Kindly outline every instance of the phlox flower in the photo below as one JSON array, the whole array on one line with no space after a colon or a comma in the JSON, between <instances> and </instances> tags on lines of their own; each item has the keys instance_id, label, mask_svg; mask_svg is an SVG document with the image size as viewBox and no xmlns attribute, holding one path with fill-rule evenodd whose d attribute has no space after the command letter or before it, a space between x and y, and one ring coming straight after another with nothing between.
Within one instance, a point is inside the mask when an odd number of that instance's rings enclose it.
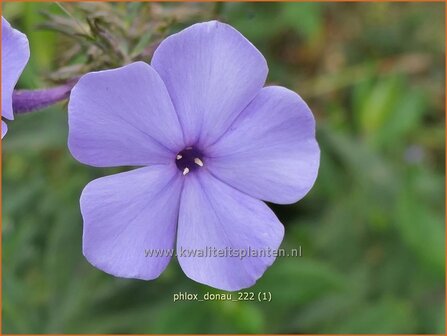
<instances>
[{"instance_id":1,"label":"phlox flower","mask_svg":"<svg viewBox=\"0 0 447 336\"><path fill-rule=\"evenodd\" d=\"M165 39L155 51L150 65L140 61L117 69L89 73L82 77L72 91L69 106L69 148L73 156L82 163L97 167L136 166L141 168L97 179L89 183L82 192L80 203L84 223L83 253L92 265L114 276L147 280L157 278L166 267L171 257L167 255L147 256L146 250L187 250L224 249L255 250L279 248L284 234L284 227L275 215L263 201L284 204L294 203L306 195L314 183L318 172L320 152L315 137L315 121L310 109L296 93L279 86L264 87L268 71L265 58L247 39L229 25L213 21L196 24ZM276 257L269 255L242 258L227 256L176 255L180 265L188 277L198 282L224 290L239 290L253 285L273 262Z\"/></svg>"},{"instance_id":2,"label":"phlox flower","mask_svg":"<svg viewBox=\"0 0 447 336\"><path fill-rule=\"evenodd\" d=\"M14 88L30 57L30 51L27 36L12 27L2 16L2 57L1 55L2 77L1 83L2 89L2 117L11 120L15 119L14 118L12 103L12 99ZM2 139L7 131L7 124L2 120Z\"/></svg>"}]
</instances>

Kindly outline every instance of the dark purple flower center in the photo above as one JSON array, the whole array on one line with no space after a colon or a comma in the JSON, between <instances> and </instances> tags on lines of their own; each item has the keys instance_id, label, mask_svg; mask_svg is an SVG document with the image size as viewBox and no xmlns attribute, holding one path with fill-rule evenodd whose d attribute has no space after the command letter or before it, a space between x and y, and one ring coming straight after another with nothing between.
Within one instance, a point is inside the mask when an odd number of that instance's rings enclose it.
<instances>
[{"instance_id":1,"label":"dark purple flower center","mask_svg":"<svg viewBox=\"0 0 447 336\"><path fill-rule=\"evenodd\" d=\"M203 160L203 153L195 147L186 147L185 149L179 152L176 156L176 162L177 168L181 171L183 175L185 175L196 170L204 165Z\"/></svg>"}]
</instances>

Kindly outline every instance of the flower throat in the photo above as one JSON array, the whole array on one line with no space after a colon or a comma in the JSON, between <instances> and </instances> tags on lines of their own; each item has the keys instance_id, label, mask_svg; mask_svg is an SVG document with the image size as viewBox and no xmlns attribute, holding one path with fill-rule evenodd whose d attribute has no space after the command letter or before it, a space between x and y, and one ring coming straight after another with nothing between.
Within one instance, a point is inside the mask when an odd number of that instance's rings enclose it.
<instances>
[{"instance_id":1,"label":"flower throat","mask_svg":"<svg viewBox=\"0 0 447 336\"><path fill-rule=\"evenodd\" d=\"M179 152L176 156L176 162L177 168L181 171L183 175L187 175L188 173L192 172L201 167L203 167L203 153L199 150L193 147L186 147L185 149Z\"/></svg>"}]
</instances>

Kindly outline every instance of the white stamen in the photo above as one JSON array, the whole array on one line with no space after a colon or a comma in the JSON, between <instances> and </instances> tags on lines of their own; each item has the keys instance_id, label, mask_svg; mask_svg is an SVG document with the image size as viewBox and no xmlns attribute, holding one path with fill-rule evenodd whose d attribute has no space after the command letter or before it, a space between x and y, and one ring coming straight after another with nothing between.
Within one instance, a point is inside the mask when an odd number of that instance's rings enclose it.
<instances>
[{"instance_id":1,"label":"white stamen","mask_svg":"<svg viewBox=\"0 0 447 336\"><path fill-rule=\"evenodd\" d=\"M177 155L176 158L178 160L182 159L182 155Z\"/></svg>"},{"instance_id":2,"label":"white stamen","mask_svg":"<svg viewBox=\"0 0 447 336\"><path fill-rule=\"evenodd\" d=\"M203 163L199 158L195 158L194 160L194 164L195 163L201 167L203 167Z\"/></svg>"},{"instance_id":3,"label":"white stamen","mask_svg":"<svg viewBox=\"0 0 447 336\"><path fill-rule=\"evenodd\" d=\"M189 173L190 169L189 171L189 168L185 167L187 168L184 168L183 173L184 176Z\"/></svg>"}]
</instances>

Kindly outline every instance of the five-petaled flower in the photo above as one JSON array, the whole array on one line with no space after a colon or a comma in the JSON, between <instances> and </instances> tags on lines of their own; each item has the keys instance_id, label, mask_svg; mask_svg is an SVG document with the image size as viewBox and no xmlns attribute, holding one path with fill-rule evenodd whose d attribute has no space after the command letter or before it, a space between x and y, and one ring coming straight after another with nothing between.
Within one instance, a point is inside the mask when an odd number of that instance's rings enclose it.
<instances>
[{"instance_id":1,"label":"five-petaled flower","mask_svg":"<svg viewBox=\"0 0 447 336\"><path fill-rule=\"evenodd\" d=\"M29 59L30 55L29 44L26 35L16 30L2 17L2 54L1 59L2 65L2 78L1 82L2 90L2 117L11 120L15 119L14 118L12 103L12 97L14 88L19 78ZM7 124L2 120L1 131L2 129L2 139L7 131Z\"/></svg>"},{"instance_id":2,"label":"five-petaled flower","mask_svg":"<svg viewBox=\"0 0 447 336\"><path fill-rule=\"evenodd\" d=\"M84 223L83 253L92 265L115 276L150 280L158 277L166 267L171 257L167 254L148 258L145 252L149 249L205 250L208 246L219 249L277 249L283 239L284 227L263 200L284 205L296 202L310 190L317 176L320 153L315 137L315 121L307 105L297 94L283 87L264 87L268 69L265 59L249 41L229 25L213 21L194 25L165 39L154 53L151 64L137 62L118 69L90 73L82 77L72 92L69 104L69 149L76 159L86 164L98 167L123 166L145 166L131 171L97 179L88 184L82 194L80 202ZM224 290L238 290L253 285L274 261L273 256L243 258L186 256L178 255L180 266L190 279Z\"/></svg>"}]
</instances>

